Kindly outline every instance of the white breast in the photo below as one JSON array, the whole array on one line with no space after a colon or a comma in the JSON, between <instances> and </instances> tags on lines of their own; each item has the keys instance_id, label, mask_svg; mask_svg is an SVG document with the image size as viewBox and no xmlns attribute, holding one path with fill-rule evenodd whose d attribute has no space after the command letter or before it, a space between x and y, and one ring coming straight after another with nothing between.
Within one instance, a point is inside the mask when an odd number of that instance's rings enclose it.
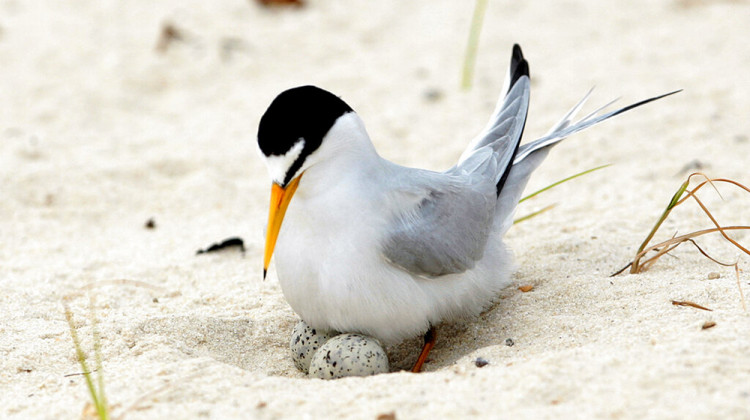
<instances>
[{"instance_id":1,"label":"white breast","mask_svg":"<svg viewBox=\"0 0 750 420\"><path fill-rule=\"evenodd\" d=\"M285 216L278 239L274 259L279 279L285 298L296 313L311 326L345 332L359 332L376 337L387 345L424 333L429 327L443 321L478 315L509 282L509 274L512 270L509 254L504 248L499 234L490 238L483 258L473 269L463 273L431 279L413 276L385 260L380 248L395 213L405 205L392 192L393 179L408 180L410 170L392 164L382 159L375 153L358 117L352 113L350 117L340 118L323 141L321 148L310 156L311 167L306 168ZM360 136L351 137L358 127Z\"/></svg>"}]
</instances>

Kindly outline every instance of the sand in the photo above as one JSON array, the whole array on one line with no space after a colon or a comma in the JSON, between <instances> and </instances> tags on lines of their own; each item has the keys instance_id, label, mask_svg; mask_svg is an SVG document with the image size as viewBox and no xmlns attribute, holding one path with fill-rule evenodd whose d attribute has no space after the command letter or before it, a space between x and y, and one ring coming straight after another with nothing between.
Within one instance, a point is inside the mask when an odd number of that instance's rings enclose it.
<instances>
[{"instance_id":1,"label":"sand","mask_svg":"<svg viewBox=\"0 0 750 420\"><path fill-rule=\"evenodd\" d=\"M740 288L750 298L749 258L715 240L702 245L711 253L744 269L737 285L734 268L716 265L687 245L640 275L608 276L629 261L693 163L709 174L750 184L747 167L750 150L750 58L748 1L637 1L490 2L481 36L474 87L468 92L459 88L460 71L473 5L470 1L308 1L307 7L269 10L247 0L29 2L2 0L0 12L0 418L80 418L89 399L62 308L66 296L85 349L92 346L91 299L101 336L106 394L118 418L374 418L391 413L397 418L750 418L750 318L740 299ZM255 133L261 113L279 91L300 84L316 84L340 95L361 114L380 154L402 164L440 170L451 166L491 112L503 81L513 42L522 44L532 71L532 98L526 138L539 137L593 86L597 86L588 110L619 96L624 104L680 88L685 91L579 134L556 147L530 183L529 192L577 172L602 164L612 165L520 205L519 216L555 203L556 208L513 228L506 237L520 267L496 304L474 322L443 327L424 374L398 373L333 381L309 380L295 369L287 350L295 315L285 302L273 268L264 282L261 277L263 236L270 182L256 150ZM724 224L747 224L747 195L723 187L724 202L707 189L704 199ZM711 226L692 203L667 223L659 238ZM196 256L196 250L231 236L243 237L247 249ZM417 338L391 350L393 369L407 368L417 354ZM714 311L672 305L671 300L694 301ZM159 41L168 26L177 37ZM480 369L473 361L481 357L490 363Z\"/></svg>"}]
</instances>

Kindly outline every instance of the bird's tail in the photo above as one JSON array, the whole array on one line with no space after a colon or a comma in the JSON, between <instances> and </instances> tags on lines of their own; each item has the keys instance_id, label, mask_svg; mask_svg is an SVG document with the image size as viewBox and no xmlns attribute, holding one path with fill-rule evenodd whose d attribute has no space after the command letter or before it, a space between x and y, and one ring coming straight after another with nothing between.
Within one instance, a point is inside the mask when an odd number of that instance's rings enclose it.
<instances>
[{"instance_id":1,"label":"bird's tail","mask_svg":"<svg viewBox=\"0 0 750 420\"><path fill-rule=\"evenodd\" d=\"M544 136L538 139L520 146L516 154L503 190L503 194L498 199L498 204L496 208L496 220L501 221L501 228L504 232L512 223L512 214L530 177L531 173L538 167L547 155L551 147L573 134L593 126L608 119L640 106L676 93L681 90L672 92L647 99L610 112L599 115L602 111L614 102L613 101L601 107L574 123L575 117L591 94L591 90Z\"/></svg>"},{"instance_id":2,"label":"bird's tail","mask_svg":"<svg viewBox=\"0 0 750 420\"><path fill-rule=\"evenodd\" d=\"M591 91L588 92L581 101L572 108L546 135L541 138L526 144L520 146L513 163L515 165L519 164L530 155L543 149L548 148L558 143L567 137L604 121L608 119L645 104L679 92L682 90L677 90L665 94L653 97L601 115L598 114L617 100L612 101L589 114L575 123L572 123L576 115L583 106L590 95Z\"/></svg>"},{"instance_id":3,"label":"bird's tail","mask_svg":"<svg viewBox=\"0 0 750 420\"><path fill-rule=\"evenodd\" d=\"M483 168L492 168L494 173L486 175L493 176L498 197L509 174L521 140L528 110L530 89L528 62L524 58L520 47L516 44L513 48L513 53L503 93L486 127L470 144L461 157L457 165L458 169L467 166L476 167L474 160L480 160L490 154L494 164Z\"/></svg>"}]
</instances>

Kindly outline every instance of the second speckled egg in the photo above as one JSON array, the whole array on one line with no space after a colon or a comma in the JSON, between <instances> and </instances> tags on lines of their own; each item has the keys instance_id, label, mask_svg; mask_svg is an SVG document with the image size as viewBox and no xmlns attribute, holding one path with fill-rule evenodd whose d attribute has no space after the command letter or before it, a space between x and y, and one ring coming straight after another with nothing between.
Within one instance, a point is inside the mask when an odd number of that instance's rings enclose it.
<instances>
[{"instance_id":1,"label":"second speckled egg","mask_svg":"<svg viewBox=\"0 0 750 420\"><path fill-rule=\"evenodd\" d=\"M309 376L323 379L333 379L350 376L366 376L389 372L389 365L387 355L381 344L377 339L359 334L341 334L329 340L314 353L310 365Z\"/></svg>"}]
</instances>

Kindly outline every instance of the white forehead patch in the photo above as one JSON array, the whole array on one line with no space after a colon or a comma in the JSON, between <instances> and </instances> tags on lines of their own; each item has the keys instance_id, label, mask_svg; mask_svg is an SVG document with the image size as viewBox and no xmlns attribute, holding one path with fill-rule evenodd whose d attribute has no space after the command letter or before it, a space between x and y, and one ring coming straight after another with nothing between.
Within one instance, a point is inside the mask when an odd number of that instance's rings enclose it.
<instances>
[{"instance_id":1,"label":"white forehead patch","mask_svg":"<svg viewBox=\"0 0 750 420\"><path fill-rule=\"evenodd\" d=\"M264 158L265 163L272 181L280 185L284 183L287 173L290 168L300 155L304 147L305 142L304 138L300 138L289 151L282 155L276 155L266 156L261 152Z\"/></svg>"}]
</instances>

